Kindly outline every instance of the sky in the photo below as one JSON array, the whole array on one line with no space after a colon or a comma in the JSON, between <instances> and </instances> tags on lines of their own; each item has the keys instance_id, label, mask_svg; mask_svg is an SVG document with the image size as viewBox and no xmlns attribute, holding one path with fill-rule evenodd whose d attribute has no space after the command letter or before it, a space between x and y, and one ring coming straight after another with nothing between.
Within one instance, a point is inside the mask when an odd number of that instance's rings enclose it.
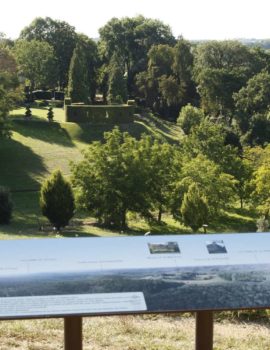
<instances>
[{"instance_id":1,"label":"sky","mask_svg":"<svg viewBox=\"0 0 270 350\"><path fill-rule=\"evenodd\" d=\"M7 36L13 39L17 38L21 30L30 23L36 17L44 17L48 16L54 19L64 20L75 27L77 32L83 33L92 38L98 38L98 29L113 17L135 16L141 14L147 17L159 19L170 26L175 36L183 35L185 39L191 40L214 39L218 40L244 38L250 38L263 39L270 38L270 29L269 20L270 0L168 0L164 1L152 0L102 0L98 1L84 0L48 0L44 1L30 0L0 0L0 32L4 32Z\"/></svg>"}]
</instances>

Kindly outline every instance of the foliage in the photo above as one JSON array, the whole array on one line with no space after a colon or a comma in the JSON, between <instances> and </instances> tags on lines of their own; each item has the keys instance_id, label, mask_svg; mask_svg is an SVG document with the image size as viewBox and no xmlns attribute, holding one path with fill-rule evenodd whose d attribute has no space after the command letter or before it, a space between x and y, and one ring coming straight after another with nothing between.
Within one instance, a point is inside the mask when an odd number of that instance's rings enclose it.
<instances>
[{"instance_id":1,"label":"foliage","mask_svg":"<svg viewBox=\"0 0 270 350\"><path fill-rule=\"evenodd\" d=\"M15 55L19 64L20 73L22 76L30 81L31 88L32 90L36 89L53 88L58 84L56 79L57 75L56 68L56 59L53 47L46 42L35 40L28 41L24 40L20 40L16 42L14 50Z\"/></svg>"},{"instance_id":2,"label":"foliage","mask_svg":"<svg viewBox=\"0 0 270 350\"><path fill-rule=\"evenodd\" d=\"M73 182L78 190L78 202L102 222L107 225L112 225L120 227L126 227L126 215L128 211L138 213L147 219L152 218L152 213L156 208L159 212L159 220L161 220L161 213L167 209L169 205L171 188L173 185L171 171L176 167L175 163L176 151L171 145L161 143L157 140L153 140L148 136L144 136L138 141L132 137L127 133L121 133L117 127L111 133L104 133L105 143L95 142L83 153L84 157L83 161L73 165Z\"/></svg>"},{"instance_id":3,"label":"foliage","mask_svg":"<svg viewBox=\"0 0 270 350\"><path fill-rule=\"evenodd\" d=\"M204 117L204 112L200 109L189 104L188 104L181 109L177 122L186 134L189 134L191 130L194 126L199 126Z\"/></svg>"},{"instance_id":4,"label":"foliage","mask_svg":"<svg viewBox=\"0 0 270 350\"><path fill-rule=\"evenodd\" d=\"M6 188L4 187L0 187L0 224L9 224L12 216L13 204L12 200L11 199L10 191Z\"/></svg>"},{"instance_id":5,"label":"foliage","mask_svg":"<svg viewBox=\"0 0 270 350\"><path fill-rule=\"evenodd\" d=\"M255 170L254 176L252 181L255 188L253 194L253 199L256 204L257 204L258 208L265 218L269 218L270 212L270 171L269 164L264 164L260 166L259 166L256 171Z\"/></svg>"},{"instance_id":6,"label":"foliage","mask_svg":"<svg viewBox=\"0 0 270 350\"><path fill-rule=\"evenodd\" d=\"M75 49L73 53L70 65L69 72L69 76L67 92L68 95L71 99L73 103L78 102L83 102L88 104L89 92L88 84L87 63L86 55L82 46L78 44Z\"/></svg>"},{"instance_id":7,"label":"foliage","mask_svg":"<svg viewBox=\"0 0 270 350\"><path fill-rule=\"evenodd\" d=\"M98 66L100 63L99 61L97 45L94 40L93 40L82 34L78 34L78 44L76 45L79 45L81 49L81 54L83 54L85 58L86 62L86 64L85 68L87 77L86 79L86 83L88 91L88 95L92 103L95 99L96 90L97 84L97 70Z\"/></svg>"},{"instance_id":8,"label":"foliage","mask_svg":"<svg viewBox=\"0 0 270 350\"><path fill-rule=\"evenodd\" d=\"M89 147L83 154L85 159L72 167L73 177L73 182L78 190L78 202L102 222L108 226L113 225L120 227L126 227L126 215L128 210L136 212L149 217L151 207L147 198L149 177L147 171L148 167L144 155L144 143L149 142L148 140L144 139L137 141L126 133L122 133L116 128L110 133L104 133L105 143L97 142L92 143Z\"/></svg>"},{"instance_id":9,"label":"foliage","mask_svg":"<svg viewBox=\"0 0 270 350\"><path fill-rule=\"evenodd\" d=\"M233 95L237 110L236 119L243 134L249 132L248 139L249 143L263 144L264 142L269 141L268 133L270 129L270 123L267 114L269 110L270 102L270 73L263 71L258 74L253 76L241 90Z\"/></svg>"},{"instance_id":10,"label":"foliage","mask_svg":"<svg viewBox=\"0 0 270 350\"><path fill-rule=\"evenodd\" d=\"M158 20L149 19L142 16L139 16L130 18L126 17L121 19L113 18L99 30L100 36L100 51L105 61L109 61L111 57L115 54L121 59L121 63L125 68L127 72L128 92L131 96L134 92L134 78L136 74L146 69L147 65L147 54L149 50L153 45L164 44L174 45L175 40L169 27Z\"/></svg>"},{"instance_id":11,"label":"foliage","mask_svg":"<svg viewBox=\"0 0 270 350\"><path fill-rule=\"evenodd\" d=\"M46 179L42 185L40 193L40 205L43 215L47 217L52 224L59 230L67 225L74 214L74 199L72 189L69 183L64 178L59 170L57 170L47 179Z\"/></svg>"},{"instance_id":12,"label":"foliage","mask_svg":"<svg viewBox=\"0 0 270 350\"><path fill-rule=\"evenodd\" d=\"M53 108L51 107L49 107L47 115L47 117L50 123L53 119L54 115Z\"/></svg>"},{"instance_id":13,"label":"foliage","mask_svg":"<svg viewBox=\"0 0 270 350\"><path fill-rule=\"evenodd\" d=\"M39 41L46 42L53 47L56 59L56 70L57 74L56 79L60 87L66 87L67 85L69 68L72 55L77 42L77 36L75 32L75 28L71 26L67 23L63 21L54 20L49 17L43 18L39 17L34 19L31 24L23 29L20 34L20 39L30 41L34 40Z\"/></svg>"},{"instance_id":14,"label":"foliage","mask_svg":"<svg viewBox=\"0 0 270 350\"><path fill-rule=\"evenodd\" d=\"M122 64L121 66L121 62L115 54L110 61L109 70L108 94L108 99L109 103L113 104L114 103L120 104L122 103L126 103L128 98L127 89L127 84L126 79L124 75L124 68Z\"/></svg>"},{"instance_id":15,"label":"foliage","mask_svg":"<svg viewBox=\"0 0 270 350\"><path fill-rule=\"evenodd\" d=\"M198 89L201 99L202 106L205 112L215 116L222 115L228 118L229 123L232 119L234 107L233 93L237 92L240 88L244 86L247 81L254 73L255 67L254 58L248 47L236 41L212 41L202 44L197 47L195 58L194 74L195 80L198 85Z\"/></svg>"},{"instance_id":16,"label":"foliage","mask_svg":"<svg viewBox=\"0 0 270 350\"><path fill-rule=\"evenodd\" d=\"M190 159L189 158L183 159L182 168L176 180L175 187L172 197L172 212L176 219L180 219L178 213L179 207L183 201L184 195L188 190L189 186L195 183L199 187L200 191L207 199L209 211L209 215L213 217L215 215L220 212L221 209L229 207L232 202L234 195L234 187L237 183L231 175L224 173L220 167L203 155L198 155L197 157Z\"/></svg>"},{"instance_id":17,"label":"foliage","mask_svg":"<svg viewBox=\"0 0 270 350\"><path fill-rule=\"evenodd\" d=\"M207 199L201 194L198 186L194 183L189 186L188 191L184 195L180 211L181 213L182 219L185 225L190 226L195 233L204 223L205 225L208 221L208 212Z\"/></svg>"},{"instance_id":18,"label":"foliage","mask_svg":"<svg viewBox=\"0 0 270 350\"><path fill-rule=\"evenodd\" d=\"M81 105L67 105L65 111L65 121L70 122L88 122L100 124L113 124L132 123L134 120L134 106L120 105L108 105L102 106L94 105L87 106Z\"/></svg>"},{"instance_id":19,"label":"foliage","mask_svg":"<svg viewBox=\"0 0 270 350\"><path fill-rule=\"evenodd\" d=\"M25 114L25 118L28 120L29 118L30 120L32 116L32 112L29 105L27 105L26 108Z\"/></svg>"},{"instance_id":20,"label":"foliage","mask_svg":"<svg viewBox=\"0 0 270 350\"><path fill-rule=\"evenodd\" d=\"M20 101L21 97L21 91L19 88L19 84L17 76L17 66L14 57L8 49L4 48L0 48L0 137L8 137L11 135L7 119L9 111L15 106L16 102Z\"/></svg>"}]
</instances>

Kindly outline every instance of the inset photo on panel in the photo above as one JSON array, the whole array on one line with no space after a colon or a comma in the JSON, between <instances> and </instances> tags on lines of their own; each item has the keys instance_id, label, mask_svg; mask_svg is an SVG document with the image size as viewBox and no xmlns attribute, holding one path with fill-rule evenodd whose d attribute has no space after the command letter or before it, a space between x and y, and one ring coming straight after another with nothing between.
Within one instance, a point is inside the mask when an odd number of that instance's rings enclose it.
<instances>
[{"instance_id":1,"label":"inset photo on panel","mask_svg":"<svg viewBox=\"0 0 270 350\"><path fill-rule=\"evenodd\" d=\"M163 243L148 243L149 250L151 254L163 254L176 253L180 253L180 249L177 242L165 242Z\"/></svg>"},{"instance_id":2,"label":"inset photo on panel","mask_svg":"<svg viewBox=\"0 0 270 350\"><path fill-rule=\"evenodd\" d=\"M207 241L206 244L207 249L209 254L214 254L227 253L227 250L223 241L224 240L218 240L214 241Z\"/></svg>"}]
</instances>

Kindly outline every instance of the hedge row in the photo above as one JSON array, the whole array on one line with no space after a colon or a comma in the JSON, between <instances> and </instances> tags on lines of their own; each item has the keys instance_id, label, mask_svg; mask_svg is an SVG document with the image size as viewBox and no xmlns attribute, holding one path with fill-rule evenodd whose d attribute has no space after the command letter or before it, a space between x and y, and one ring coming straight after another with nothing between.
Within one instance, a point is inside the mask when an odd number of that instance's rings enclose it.
<instances>
[{"instance_id":1,"label":"hedge row","mask_svg":"<svg viewBox=\"0 0 270 350\"><path fill-rule=\"evenodd\" d=\"M129 123L133 121L133 117L135 109L134 106L122 105L65 105L65 121L68 122L79 122L77 123L85 122L100 123L104 124L125 123Z\"/></svg>"}]
</instances>

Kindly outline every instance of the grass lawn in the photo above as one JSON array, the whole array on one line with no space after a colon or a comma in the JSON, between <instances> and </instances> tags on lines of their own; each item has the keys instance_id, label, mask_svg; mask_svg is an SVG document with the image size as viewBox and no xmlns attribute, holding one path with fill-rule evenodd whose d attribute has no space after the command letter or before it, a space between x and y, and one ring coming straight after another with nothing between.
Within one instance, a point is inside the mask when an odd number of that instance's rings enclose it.
<instances>
[{"instance_id":1,"label":"grass lawn","mask_svg":"<svg viewBox=\"0 0 270 350\"><path fill-rule=\"evenodd\" d=\"M76 161L81 159L81 150L93 141L102 139L104 132L112 130L113 125L102 125L67 123L62 122L64 118L64 110L60 108L55 108L55 122L49 123L46 118L47 108L32 108L33 120L29 121L24 120L24 108L11 111L10 118L12 133L12 138L8 140L0 140L0 157L1 161L0 184L6 186L11 189L15 206L14 211L14 217L11 224L0 227L0 238L16 238L54 236L56 235L47 224L45 219L41 215L38 202L38 191L42 182L54 169L61 169L64 175L70 176L70 161ZM70 226L64 230L63 235L70 236L91 236L123 234L142 234L150 230L152 234L163 234L190 233L190 229L185 227L168 216L164 217L164 223L160 225L154 224L150 225L134 215L129 219L129 230L122 233L105 229L96 225L93 219L82 213L77 213ZM151 115L137 115L133 123L119 125L120 129L128 132L137 139L144 132L167 140L172 143L179 142L182 136L180 128L172 123L161 120ZM251 232L256 230L255 221L256 215L248 211L231 210L233 211L223 213L222 217L209 225L208 232ZM39 231L40 226L44 227L44 231Z\"/></svg>"},{"instance_id":2,"label":"grass lawn","mask_svg":"<svg viewBox=\"0 0 270 350\"><path fill-rule=\"evenodd\" d=\"M193 317L167 316L158 316L150 315L147 316L97 317L89 318L85 318L83 323L84 333L84 349L87 350L161 350L194 350L194 345L195 323ZM57 350L63 349L63 320L57 319L52 320L12 321L0 322L1 345L1 350ZM224 321L215 323L214 338L214 350L269 350L269 344L270 328L268 323L263 325L249 322L230 322Z\"/></svg>"}]
</instances>

